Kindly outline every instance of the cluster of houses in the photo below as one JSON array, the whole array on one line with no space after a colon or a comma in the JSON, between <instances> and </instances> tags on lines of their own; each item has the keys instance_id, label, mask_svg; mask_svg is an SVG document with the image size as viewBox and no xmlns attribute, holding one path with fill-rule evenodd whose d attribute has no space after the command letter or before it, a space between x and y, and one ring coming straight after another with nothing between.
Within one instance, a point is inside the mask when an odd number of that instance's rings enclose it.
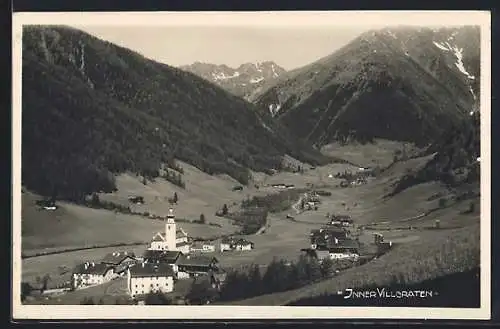
<instances>
[{"instance_id":1,"label":"cluster of houses","mask_svg":"<svg viewBox=\"0 0 500 329\"><path fill-rule=\"evenodd\" d=\"M306 193L302 200L302 202L301 206L302 210L317 210L319 205L321 202L320 197L317 193L313 192L309 193Z\"/></svg>"},{"instance_id":2,"label":"cluster of houses","mask_svg":"<svg viewBox=\"0 0 500 329\"><path fill-rule=\"evenodd\" d=\"M88 261L75 267L73 272L71 281L73 289L77 289L102 284L120 276L126 275L128 269L136 263L136 257L134 253L125 251L118 252L115 252L108 254L98 263Z\"/></svg>"},{"instance_id":3,"label":"cluster of houses","mask_svg":"<svg viewBox=\"0 0 500 329\"><path fill-rule=\"evenodd\" d=\"M368 182L368 178L374 176L375 172L373 168L369 168L359 167L357 172L355 173L344 173L343 176L340 172L335 176L339 178L343 177L344 179L340 184L341 187L345 187L361 185L369 183Z\"/></svg>"},{"instance_id":4,"label":"cluster of houses","mask_svg":"<svg viewBox=\"0 0 500 329\"><path fill-rule=\"evenodd\" d=\"M225 271L221 268L217 259L212 256L202 254L215 252L215 246L204 242L191 242L185 230L176 227L175 217L171 208L166 218L165 231L156 233L153 238L149 247L142 256L137 256L131 252L123 251L110 253L99 262L86 262L76 267L73 272L71 281L73 289L79 289L104 283L119 277L127 276L127 286L130 296L137 299L151 292L160 291L166 293L172 292L176 281L202 275L208 276L214 288L220 288L225 279ZM254 244L244 239L227 238L222 240L220 244L221 252L232 250L250 250L254 248Z\"/></svg>"},{"instance_id":5,"label":"cluster of houses","mask_svg":"<svg viewBox=\"0 0 500 329\"><path fill-rule=\"evenodd\" d=\"M315 229L310 232L310 249L314 250L314 255L321 261L326 258L335 259L343 259L356 260L360 257L359 249L359 245L358 241L352 239L350 230L348 229L353 225L353 221L349 216L343 215L333 215L328 218L327 224L319 229Z\"/></svg>"},{"instance_id":6,"label":"cluster of houses","mask_svg":"<svg viewBox=\"0 0 500 329\"><path fill-rule=\"evenodd\" d=\"M233 237L229 237L221 240L220 245L220 251L222 252L226 251L239 250L243 251L244 250L251 250L255 248L254 243L245 239L241 238L237 239Z\"/></svg>"}]
</instances>

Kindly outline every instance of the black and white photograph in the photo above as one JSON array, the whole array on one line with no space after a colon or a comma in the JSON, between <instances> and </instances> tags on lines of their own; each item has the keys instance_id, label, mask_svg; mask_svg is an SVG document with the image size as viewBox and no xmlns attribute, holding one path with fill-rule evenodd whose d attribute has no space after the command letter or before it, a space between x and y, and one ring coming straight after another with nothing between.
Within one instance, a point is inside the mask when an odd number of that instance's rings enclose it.
<instances>
[{"instance_id":1,"label":"black and white photograph","mask_svg":"<svg viewBox=\"0 0 500 329\"><path fill-rule=\"evenodd\" d=\"M13 317L23 319L85 319L331 318L490 319L490 64L490 12L378 12L254 12L16 13L13 17Z\"/></svg>"}]
</instances>

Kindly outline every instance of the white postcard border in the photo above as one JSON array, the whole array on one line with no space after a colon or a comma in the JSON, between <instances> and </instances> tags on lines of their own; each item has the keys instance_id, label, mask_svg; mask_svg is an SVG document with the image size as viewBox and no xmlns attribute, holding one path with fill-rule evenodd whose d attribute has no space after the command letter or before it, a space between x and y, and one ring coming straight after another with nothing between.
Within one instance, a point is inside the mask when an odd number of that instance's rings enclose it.
<instances>
[{"instance_id":1,"label":"white postcard border","mask_svg":"<svg viewBox=\"0 0 500 329\"><path fill-rule=\"evenodd\" d=\"M309 318L364 319L490 319L491 293L491 237L490 233L491 227L491 141L491 20L489 11L415 11L371 11L367 12L128 12L112 12L91 13L87 12L55 13L14 13L13 18L13 51L12 55L13 73L13 106L12 113L13 145L12 176L13 210L12 232L13 262L12 281L13 319L20 319L255 319L302 319ZM131 306L39 305L22 305L20 299L21 265L21 123L22 25L112 25L119 26L146 25L150 26L167 25L183 26L204 25L229 26L256 26L268 28L281 28L307 26L323 27L328 25L343 26L366 26L379 27L391 25L413 25L430 26L477 25L481 26L481 227L481 307L477 309L445 308L345 307L255 306L149 306L145 307Z\"/></svg>"}]
</instances>

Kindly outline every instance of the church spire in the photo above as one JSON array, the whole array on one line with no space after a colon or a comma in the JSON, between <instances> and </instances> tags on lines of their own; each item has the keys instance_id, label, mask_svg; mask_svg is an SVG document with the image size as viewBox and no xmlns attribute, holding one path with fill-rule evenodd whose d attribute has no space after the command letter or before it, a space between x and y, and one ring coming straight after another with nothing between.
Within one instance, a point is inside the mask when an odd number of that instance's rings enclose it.
<instances>
[{"instance_id":1,"label":"church spire","mask_svg":"<svg viewBox=\"0 0 500 329\"><path fill-rule=\"evenodd\" d=\"M175 223L175 217L174 212L172 208L170 208L167 215L167 223Z\"/></svg>"}]
</instances>

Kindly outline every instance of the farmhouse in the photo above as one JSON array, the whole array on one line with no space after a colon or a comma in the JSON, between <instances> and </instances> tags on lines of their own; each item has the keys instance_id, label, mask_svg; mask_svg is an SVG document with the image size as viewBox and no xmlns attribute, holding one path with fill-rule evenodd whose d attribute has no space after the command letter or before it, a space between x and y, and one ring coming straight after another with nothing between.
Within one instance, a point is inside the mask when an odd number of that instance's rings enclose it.
<instances>
[{"instance_id":1,"label":"farmhouse","mask_svg":"<svg viewBox=\"0 0 500 329\"><path fill-rule=\"evenodd\" d=\"M40 200L36 201L36 204L43 209L52 211L57 209L57 207L55 201L51 199L52 200Z\"/></svg>"},{"instance_id":2,"label":"farmhouse","mask_svg":"<svg viewBox=\"0 0 500 329\"><path fill-rule=\"evenodd\" d=\"M151 292L159 292L168 293L173 291L174 285L173 277L175 276L171 266L167 264L162 264L140 263L142 264L137 264L128 269L127 276L127 286L129 294L133 297L136 298L141 295Z\"/></svg>"},{"instance_id":3,"label":"farmhouse","mask_svg":"<svg viewBox=\"0 0 500 329\"><path fill-rule=\"evenodd\" d=\"M233 249L232 247L234 243L235 239L231 238L223 238L220 243L220 251L223 252L227 250L228 251Z\"/></svg>"},{"instance_id":4,"label":"farmhouse","mask_svg":"<svg viewBox=\"0 0 500 329\"><path fill-rule=\"evenodd\" d=\"M188 254L190 251L190 244L188 240L188 234L181 228L176 228L175 217L172 209L170 209L166 220L165 227L165 231L156 233L151 242L149 249L152 250L163 250L180 251L185 254Z\"/></svg>"},{"instance_id":5,"label":"farmhouse","mask_svg":"<svg viewBox=\"0 0 500 329\"><path fill-rule=\"evenodd\" d=\"M202 252L204 253L215 252L215 246L213 245L201 242L196 242L192 244L191 248L191 252Z\"/></svg>"},{"instance_id":6,"label":"farmhouse","mask_svg":"<svg viewBox=\"0 0 500 329\"><path fill-rule=\"evenodd\" d=\"M310 237L311 249L326 249L333 245L337 245L341 241L347 239L349 236L349 232L343 227L331 226L319 229L311 230Z\"/></svg>"},{"instance_id":7,"label":"farmhouse","mask_svg":"<svg viewBox=\"0 0 500 329\"><path fill-rule=\"evenodd\" d=\"M221 252L233 250L250 250L254 249L254 243L245 239L236 239L232 237L228 238L223 238L220 244L220 250Z\"/></svg>"},{"instance_id":8,"label":"farmhouse","mask_svg":"<svg viewBox=\"0 0 500 329\"><path fill-rule=\"evenodd\" d=\"M75 289L90 286L102 284L110 280L115 277L113 266L101 263L97 264L93 262L86 262L86 263L78 265L75 269L72 276L72 284Z\"/></svg>"},{"instance_id":9,"label":"farmhouse","mask_svg":"<svg viewBox=\"0 0 500 329\"><path fill-rule=\"evenodd\" d=\"M211 257L199 255L200 256L181 255L177 260L174 265L174 269L177 273L177 278L180 279L187 278L209 273L209 272L214 270L218 270L218 261L215 257Z\"/></svg>"},{"instance_id":10,"label":"farmhouse","mask_svg":"<svg viewBox=\"0 0 500 329\"><path fill-rule=\"evenodd\" d=\"M250 250L254 249L254 243L250 241L244 239L240 239L235 242L234 247L235 250Z\"/></svg>"},{"instance_id":11,"label":"farmhouse","mask_svg":"<svg viewBox=\"0 0 500 329\"><path fill-rule=\"evenodd\" d=\"M336 226L343 226L345 227L352 226L354 222L350 216L346 215L335 215L331 216L327 225Z\"/></svg>"},{"instance_id":12,"label":"farmhouse","mask_svg":"<svg viewBox=\"0 0 500 329\"><path fill-rule=\"evenodd\" d=\"M384 236L383 235L379 233L375 233L374 236L374 240L375 244L377 247L377 252L379 255L383 254L389 250L393 247L393 245L392 241L385 242L384 240Z\"/></svg>"},{"instance_id":13,"label":"farmhouse","mask_svg":"<svg viewBox=\"0 0 500 329\"><path fill-rule=\"evenodd\" d=\"M359 257L359 244L354 241L349 239L343 241L339 244L335 246L329 247L329 254L331 259L344 259L357 260Z\"/></svg>"},{"instance_id":14,"label":"farmhouse","mask_svg":"<svg viewBox=\"0 0 500 329\"><path fill-rule=\"evenodd\" d=\"M124 275L127 269L131 266L135 264L136 262L135 254L133 252L121 251L109 253L101 260L101 263L113 267L115 274L120 275Z\"/></svg>"}]
</instances>

